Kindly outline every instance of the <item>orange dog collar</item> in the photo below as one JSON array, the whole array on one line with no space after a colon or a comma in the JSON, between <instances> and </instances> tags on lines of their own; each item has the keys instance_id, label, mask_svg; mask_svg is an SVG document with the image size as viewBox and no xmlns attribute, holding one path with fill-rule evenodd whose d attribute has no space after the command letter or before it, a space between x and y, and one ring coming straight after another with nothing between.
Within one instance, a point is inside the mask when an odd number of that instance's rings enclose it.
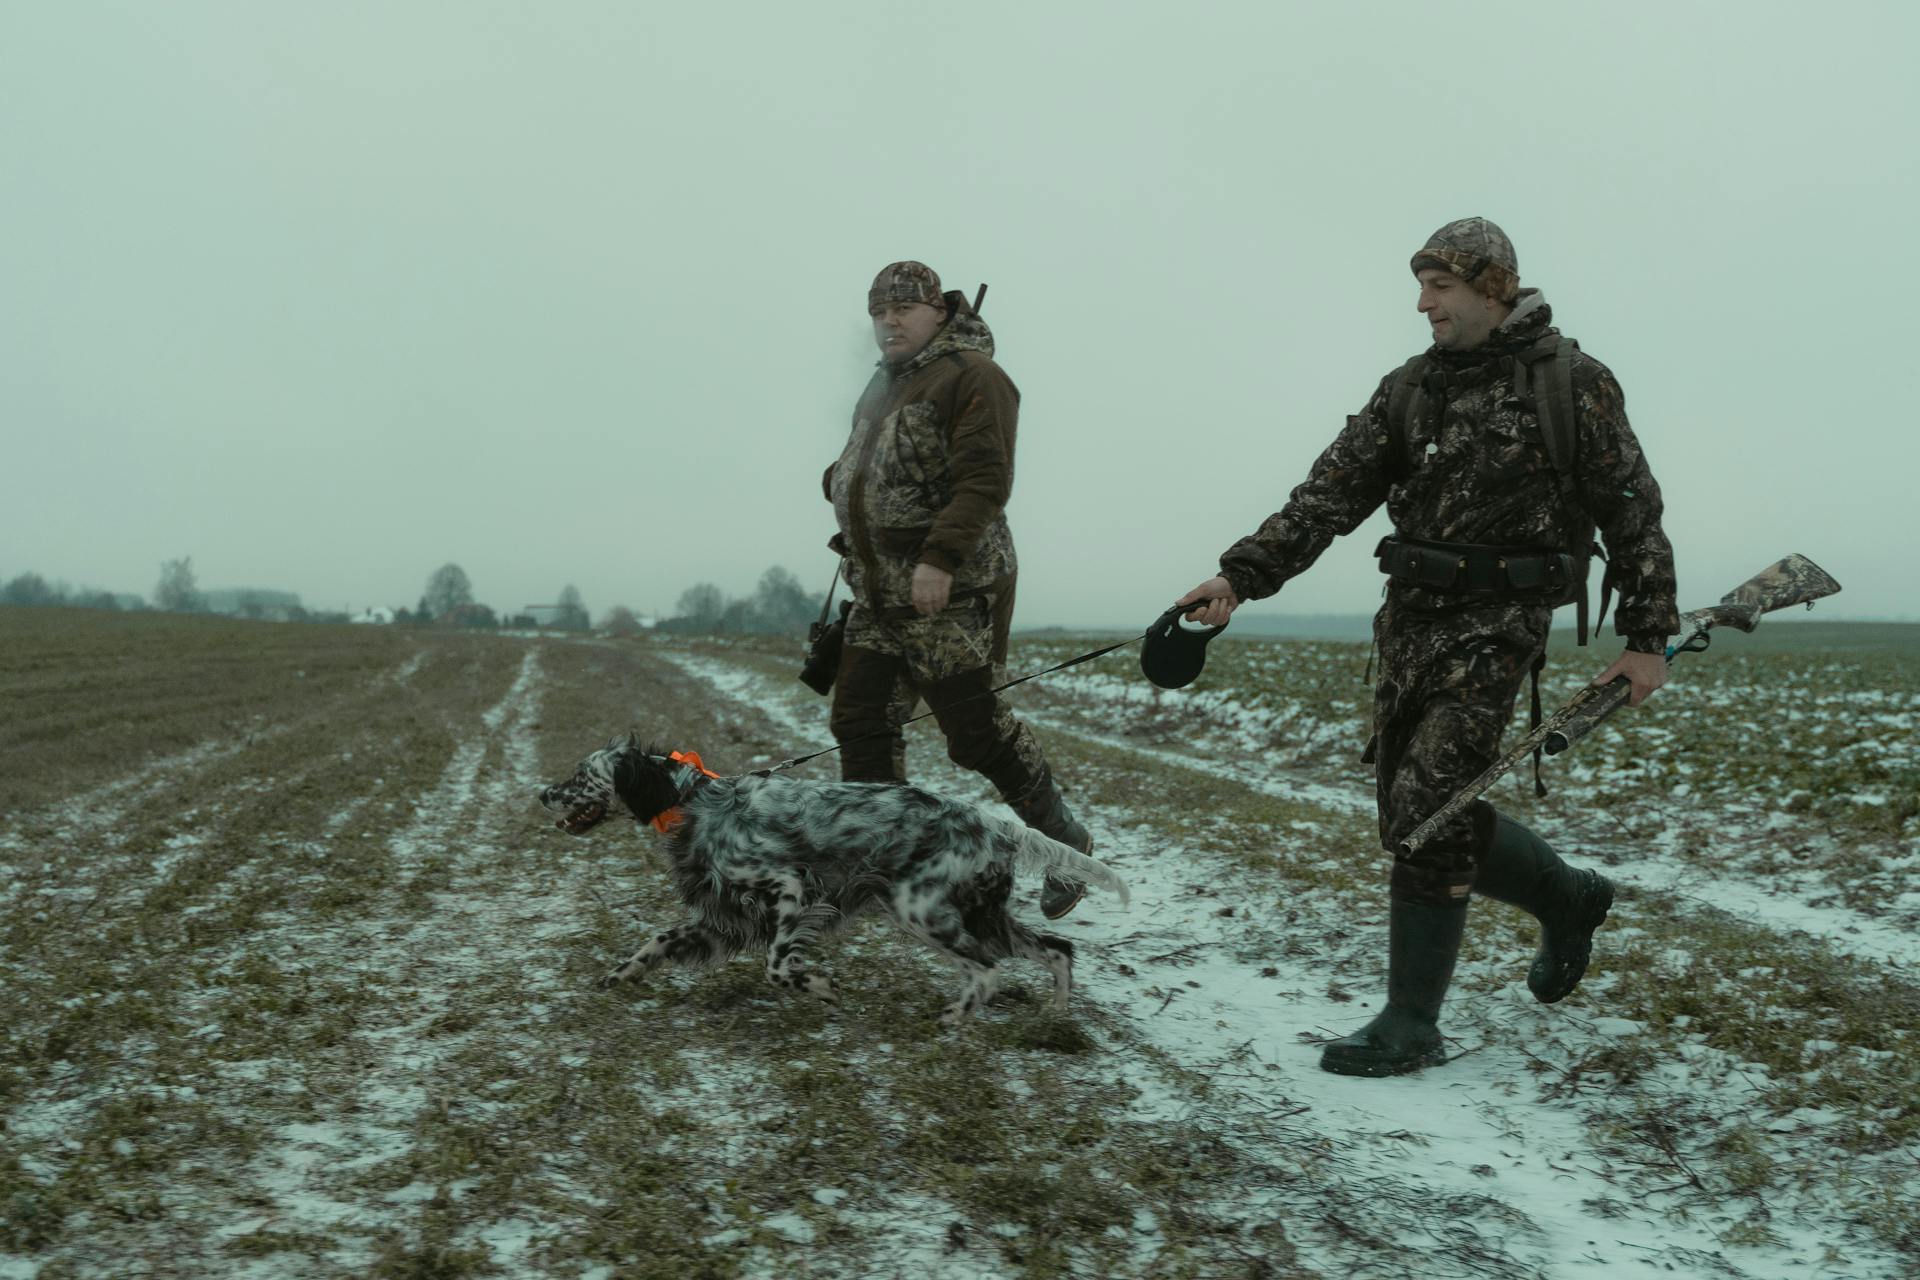
<instances>
[{"instance_id":1,"label":"orange dog collar","mask_svg":"<svg viewBox=\"0 0 1920 1280\"><path fill-rule=\"evenodd\" d=\"M672 751L668 757L675 762L688 765L707 778L717 778L721 776L706 768L698 753L693 751ZM661 812L651 820L654 827L661 834L668 834L684 819L680 808L676 807Z\"/></svg>"}]
</instances>

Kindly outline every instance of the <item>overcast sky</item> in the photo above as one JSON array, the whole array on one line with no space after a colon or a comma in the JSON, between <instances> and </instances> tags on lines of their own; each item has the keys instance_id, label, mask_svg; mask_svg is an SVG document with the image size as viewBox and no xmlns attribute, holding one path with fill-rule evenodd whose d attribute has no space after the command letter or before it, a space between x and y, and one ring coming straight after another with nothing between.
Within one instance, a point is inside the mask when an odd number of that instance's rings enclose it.
<instances>
[{"instance_id":1,"label":"overcast sky","mask_svg":"<svg viewBox=\"0 0 1920 1280\"><path fill-rule=\"evenodd\" d=\"M922 258L953 288L992 283L985 314L1023 399L1012 521L1021 557L1020 625L1145 623L1275 508L1382 375L1427 343L1406 260L1437 225L1473 213L1501 222L1562 327L1614 370L1666 498L1685 608L1708 602L1787 551L1810 554L1846 585L1823 617L1920 617L1915 560L1916 412L1917 12L1913 4L1078 4L197 3L0 2L0 568L150 595L163 559L191 555L203 587L283 587L321 608L412 603L441 562L462 564L481 600L507 611L577 585L591 610L667 611L698 580L744 595L773 563L824 589L833 519L817 487L874 361L863 291L888 260ZM1273 614L1371 611L1378 517L1261 609Z\"/></svg>"}]
</instances>

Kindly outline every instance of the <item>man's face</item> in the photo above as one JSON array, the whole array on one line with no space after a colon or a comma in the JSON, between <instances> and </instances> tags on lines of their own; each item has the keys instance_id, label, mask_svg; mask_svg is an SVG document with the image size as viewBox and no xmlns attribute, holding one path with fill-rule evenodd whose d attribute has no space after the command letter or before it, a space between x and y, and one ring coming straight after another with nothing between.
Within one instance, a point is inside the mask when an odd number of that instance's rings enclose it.
<instances>
[{"instance_id":1,"label":"man's face","mask_svg":"<svg viewBox=\"0 0 1920 1280\"><path fill-rule=\"evenodd\" d=\"M945 323L946 310L917 302L891 302L877 305L870 309L876 343L886 363L895 364L910 360L926 346Z\"/></svg>"},{"instance_id":2,"label":"man's face","mask_svg":"<svg viewBox=\"0 0 1920 1280\"><path fill-rule=\"evenodd\" d=\"M1468 350L1482 345L1512 309L1507 304L1496 302L1449 271L1430 267L1420 270L1415 274L1420 286L1417 309L1429 319L1434 344L1446 350Z\"/></svg>"}]
</instances>

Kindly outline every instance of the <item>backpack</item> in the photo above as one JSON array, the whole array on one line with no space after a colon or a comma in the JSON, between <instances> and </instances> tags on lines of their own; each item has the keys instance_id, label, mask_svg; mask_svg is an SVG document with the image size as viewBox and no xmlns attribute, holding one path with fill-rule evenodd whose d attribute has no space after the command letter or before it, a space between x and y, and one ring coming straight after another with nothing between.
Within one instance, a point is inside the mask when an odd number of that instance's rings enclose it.
<instances>
[{"instance_id":1,"label":"backpack","mask_svg":"<svg viewBox=\"0 0 1920 1280\"><path fill-rule=\"evenodd\" d=\"M1588 637L1587 577L1592 556L1603 555L1594 539L1595 525L1579 503L1575 478L1578 449L1578 424L1571 369L1577 341L1552 332L1513 356L1512 391L1534 410L1548 460L1556 474L1563 505L1582 518L1571 546L1566 548L1577 568L1568 596L1559 602L1577 604L1577 644L1586 645ZM1424 413L1427 396L1423 384L1429 361L1424 353L1405 362L1393 377L1386 410L1391 464L1402 477L1412 469L1409 451L1410 424ZM1594 626L1605 619L1613 584L1610 573L1602 573L1602 605Z\"/></svg>"}]
</instances>

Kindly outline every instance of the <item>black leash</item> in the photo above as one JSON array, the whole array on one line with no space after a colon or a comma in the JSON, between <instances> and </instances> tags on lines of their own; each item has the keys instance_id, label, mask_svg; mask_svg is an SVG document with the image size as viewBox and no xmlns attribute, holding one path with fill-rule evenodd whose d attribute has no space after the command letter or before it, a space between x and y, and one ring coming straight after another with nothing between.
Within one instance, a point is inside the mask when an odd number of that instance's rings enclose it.
<instances>
[{"instance_id":1,"label":"black leash","mask_svg":"<svg viewBox=\"0 0 1920 1280\"><path fill-rule=\"evenodd\" d=\"M876 731L823 750L787 760L766 769L750 771L749 776L769 777L774 774L841 750L846 746L880 737L889 737L898 729L976 699L991 696L1022 683L1095 659L1144 639L1150 630L1141 634L1072 658L1040 671L1030 673L991 689L967 696L903 721L894 728ZM1201 607L1207 602L1203 601L1191 607Z\"/></svg>"}]
</instances>

